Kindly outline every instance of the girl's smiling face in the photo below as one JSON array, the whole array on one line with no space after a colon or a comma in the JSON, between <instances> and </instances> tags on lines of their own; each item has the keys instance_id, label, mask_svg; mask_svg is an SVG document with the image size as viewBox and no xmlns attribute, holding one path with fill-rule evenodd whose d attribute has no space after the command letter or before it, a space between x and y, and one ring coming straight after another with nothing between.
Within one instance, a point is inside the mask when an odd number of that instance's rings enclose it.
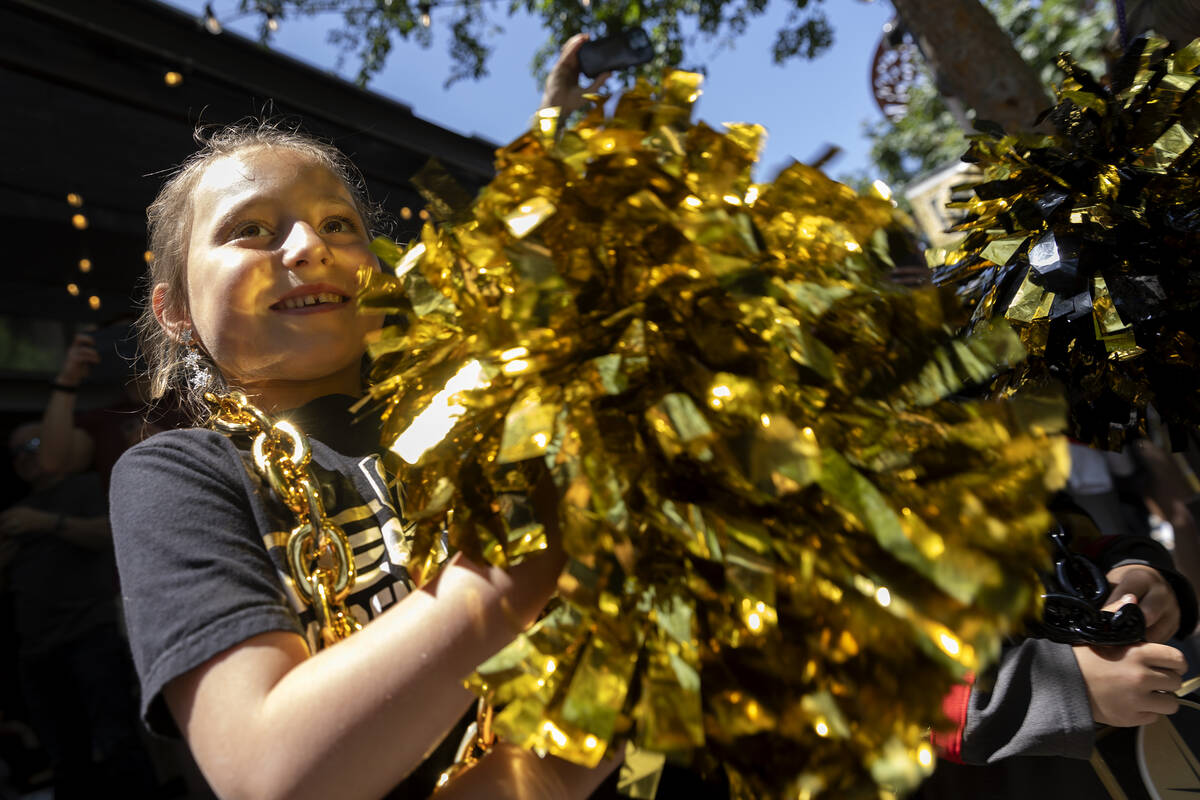
<instances>
[{"instance_id":1,"label":"girl's smiling face","mask_svg":"<svg viewBox=\"0 0 1200 800\"><path fill-rule=\"evenodd\" d=\"M300 152L259 147L219 158L206 168L192 195L192 221L187 254L187 291L190 322L199 340L230 383L269 396L285 386L289 399L307 383L320 390L311 396L333 392L358 393L364 335L380 326L382 316L358 314L354 299L357 269L364 264L378 269L378 262L369 249L367 231L346 185L328 169Z\"/></svg>"}]
</instances>

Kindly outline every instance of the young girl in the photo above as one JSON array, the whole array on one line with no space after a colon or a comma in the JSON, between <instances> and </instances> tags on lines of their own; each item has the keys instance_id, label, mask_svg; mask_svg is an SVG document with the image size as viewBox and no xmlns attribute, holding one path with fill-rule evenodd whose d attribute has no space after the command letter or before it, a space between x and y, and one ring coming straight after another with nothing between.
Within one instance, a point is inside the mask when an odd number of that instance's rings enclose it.
<instances>
[{"instance_id":1,"label":"young girl","mask_svg":"<svg viewBox=\"0 0 1200 800\"><path fill-rule=\"evenodd\" d=\"M508 572L452 556L434 580L415 592L405 569L404 524L376 457L377 423L352 424L348 408L361 391L363 336L382 324L378 316L359 314L353 301L359 266L379 267L368 246L372 213L353 167L335 149L296 133L263 125L228 129L212 136L165 186L149 211L151 247L155 253L144 334L156 392L187 382L193 395L241 389L258 409L293 420L312 442L312 467L328 517L346 532L357 576L344 605L363 630L320 650L319 626L289 567L284 545L295 522L237 441L218 431L198 428L160 433L125 453L113 473L112 516L130 638L142 684L144 719L157 732L183 734L214 791L223 797L267 798L425 796L452 759L458 737L446 736L473 705L462 679L533 620L552 594L564 558L557 544ZM584 797L613 767L588 770L499 743L479 763L449 782L439 797ZM564 48L548 97L565 85L574 92L579 36Z\"/></svg>"}]
</instances>

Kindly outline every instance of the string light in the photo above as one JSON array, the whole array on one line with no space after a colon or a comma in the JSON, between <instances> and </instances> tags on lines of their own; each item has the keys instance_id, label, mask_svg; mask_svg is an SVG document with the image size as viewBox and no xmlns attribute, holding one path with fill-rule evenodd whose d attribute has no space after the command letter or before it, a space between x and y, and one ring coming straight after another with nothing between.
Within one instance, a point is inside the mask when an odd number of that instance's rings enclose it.
<instances>
[{"instance_id":1,"label":"string light","mask_svg":"<svg viewBox=\"0 0 1200 800\"><path fill-rule=\"evenodd\" d=\"M78 267L81 273L88 273L92 268L92 263L90 259L85 257L80 259L78 263Z\"/></svg>"},{"instance_id":2,"label":"string light","mask_svg":"<svg viewBox=\"0 0 1200 800\"><path fill-rule=\"evenodd\" d=\"M422 209L418 215L421 220L428 220L430 217L429 213L426 209Z\"/></svg>"},{"instance_id":3,"label":"string light","mask_svg":"<svg viewBox=\"0 0 1200 800\"><path fill-rule=\"evenodd\" d=\"M89 224L87 217L81 213L72 215L71 222L74 227L79 230L83 230L87 228Z\"/></svg>"},{"instance_id":4,"label":"string light","mask_svg":"<svg viewBox=\"0 0 1200 800\"><path fill-rule=\"evenodd\" d=\"M165 84L170 87L175 87L179 85L183 82L183 78L182 74L176 71L169 71L164 74L163 80Z\"/></svg>"},{"instance_id":5,"label":"string light","mask_svg":"<svg viewBox=\"0 0 1200 800\"><path fill-rule=\"evenodd\" d=\"M277 18L273 13L269 13L267 17L267 26L270 31L277 32L280 26Z\"/></svg>"},{"instance_id":6,"label":"string light","mask_svg":"<svg viewBox=\"0 0 1200 800\"><path fill-rule=\"evenodd\" d=\"M406 206L400 209L400 215L403 220L408 220L412 218L412 212L410 208Z\"/></svg>"},{"instance_id":7,"label":"string light","mask_svg":"<svg viewBox=\"0 0 1200 800\"><path fill-rule=\"evenodd\" d=\"M155 254L150 250L146 250L143 255L145 263L149 264L155 260Z\"/></svg>"},{"instance_id":8,"label":"string light","mask_svg":"<svg viewBox=\"0 0 1200 800\"><path fill-rule=\"evenodd\" d=\"M78 296L79 292L79 288L77 284L73 283L68 283L66 288L68 293L72 296Z\"/></svg>"},{"instance_id":9,"label":"string light","mask_svg":"<svg viewBox=\"0 0 1200 800\"><path fill-rule=\"evenodd\" d=\"M420 20L422 27L427 28L431 27L431 11L432 5L428 2L423 2L418 4L418 10L420 14Z\"/></svg>"},{"instance_id":10,"label":"string light","mask_svg":"<svg viewBox=\"0 0 1200 800\"><path fill-rule=\"evenodd\" d=\"M89 306L92 310L98 310L101 305L100 297L93 295L88 298L88 302Z\"/></svg>"},{"instance_id":11,"label":"string light","mask_svg":"<svg viewBox=\"0 0 1200 800\"><path fill-rule=\"evenodd\" d=\"M66 198L69 205L73 207L78 208L82 206L84 202L82 196L77 193L72 192L72 193L67 194Z\"/></svg>"}]
</instances>

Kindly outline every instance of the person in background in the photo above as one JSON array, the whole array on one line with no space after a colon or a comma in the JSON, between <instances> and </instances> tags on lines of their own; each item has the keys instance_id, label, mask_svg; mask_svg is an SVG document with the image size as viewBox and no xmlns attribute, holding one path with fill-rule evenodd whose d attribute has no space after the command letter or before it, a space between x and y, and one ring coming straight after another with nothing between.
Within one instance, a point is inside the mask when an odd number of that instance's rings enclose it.
<instances>
[{"instance_id":1,"label":"person in background","mask_svg":"<svg viewBox=\"0 0 1200 800\"><path fill-rule=\"evenodd\" d=\"M66 474L84 471L91 465L95 448L93 438L76 424L76 395L91 369L101 361L91 336L84 333L77 333L69 346L58 374L50 384L50 394L39 431L39 445L36 454L40 469L48 474Z\"/></svg>"},{"instance_id":2,"label":"person in background","mask_svg":"<svg viewBox=\"0 0 1200 800\"><path fill-rule=\"evenodd\" d=\"M149 402L145 376L135 357L130 320L116 319L96 332L76 334L67 350L62 366L50 386L51 392L42 420L42 442L39 454L42 467L51 472L68 472L86 469L97 472L106 491L113 466L125 450L153 433L179 426L183 421L170 396L160 403ZM109 385L119 393L103 406L80 411L76 395L90 380L97 385Z\"/></svg>"},{"instance_id":3,"label":"person in background","mask_svg":"<svg viewBox=\"0 0 1200 800\"><path fill-rule=\"evenodd\" d=\"M31 488L28 496L0 514L0 573L4 590L12 595L17 637L18 672L32 724L51 760L57 800L97 796L143 797L155 789L154 774L137 731L129 661L118 628L112 545L106 497L97 474L88 472L54 473L43 468L39 456L43 424L30 422L15 429L7 440L14 471Z\"/></svg>"},{"instance_id":4,"label":"person in background","mask_svg":"<svg viewBox=\"0 0 1200 800\"><path fill-rule=\"evenodd\" d=\"M1197 624L1197 601L1191 585L1175 569L1165 549L1147 536L1102 536L1089 516L1064 494L1051 505L1058 522L1071 536L1072 548L1094 561L1110 586L1104 609L1113 612L1129 603L1137 603L1146 618L1146 641L1126 646L1071 645L1033 637L1008 643L996 665L983 675L973 676L945 698L944 709L953 727L933 733L940 758L934 774L916 793L916 800L1010 800L1060 800L1067 797L1104 797L1108 795L1089 762L1099 726L1138 727L1178 711L1179 701L1174 692L1180 688L1187 663L1181 651L1165 642L1191 634Z\"/></svg>"}]
</instances>

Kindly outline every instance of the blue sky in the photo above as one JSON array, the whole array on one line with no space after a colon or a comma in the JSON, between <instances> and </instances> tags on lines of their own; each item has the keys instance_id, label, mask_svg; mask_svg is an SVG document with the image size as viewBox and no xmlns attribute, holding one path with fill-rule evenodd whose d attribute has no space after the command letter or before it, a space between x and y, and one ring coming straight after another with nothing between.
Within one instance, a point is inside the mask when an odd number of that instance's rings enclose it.
<instances>
[{"instance_id":1,"label":"blue sky","mask_svg":"<svg viewBox=\"0 0 1200 800\"><path fill-rule=\"evenodd\" d=\"M869 67L882 27L894 14L887 0L825 0L824 6L835 31L835 45L815 62L798 59L779 67L771 61L773 39L790 5L775 0L730 48L699 40L685 60L708 64L708 74L696 116L711 123L735 121L766 125L769 135L762 161L768 172L791 159L811 160L830 142L839 145L845 153L826 169L835 175L863 169L871 173L862 123L882 118L871 93ZM371 81L370 89L410 105L417 115L462 133L475 133L501 144L520 134L542 94L532 75L529 61L546 34L534 18L519 15L501 21L506 31L494 38L487 79L460 81L447 90L442 88L450 71L446 32L440 27L437 8L433 12L435 44L427 50L412 42L396 41L385 70ZM333 71L340 51L326 40L327 30L341 22L337 13L315 17L284 20L272 46L304 61ZM200 16L205 0L165 0L168 4ZM237 0L212 0L217 17L235 17ZM228 29L255 36L255 20L231 24ZM352 79L358 62L350 55L339 74Z\"/></svg>"}]
</instances>

